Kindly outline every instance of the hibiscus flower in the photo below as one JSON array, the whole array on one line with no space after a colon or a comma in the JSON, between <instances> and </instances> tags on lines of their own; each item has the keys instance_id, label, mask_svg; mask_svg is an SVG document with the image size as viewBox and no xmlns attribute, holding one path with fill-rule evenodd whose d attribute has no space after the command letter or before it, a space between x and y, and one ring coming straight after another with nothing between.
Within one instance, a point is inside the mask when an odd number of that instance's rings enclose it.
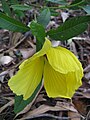
<instances>
[{"instance_id":1,"label":"hibiscus flower","mask_svg":"<svg viewBox=\"0 0 90 120\"><path fill-rule=\"evenodd\" d=\"M54 47L52 46L50 41L46 38L45 42L41 50L33 55L33 56L26 60L20 65L19 69L20 69L15 76L14 76L9 80L8 84L13 92L18 95L23 95L23 99L25 100L29 98L33 93L39 84L41 80L42 78L44 82L44 87L48 96L48 97L57 98L55 97L71 98L77 89L82 85L82 81L81 80L83 76L83 69L81 64L75 55L70 51L65 48L58 46L59 47Z\"/></svg>"}]
</instances>

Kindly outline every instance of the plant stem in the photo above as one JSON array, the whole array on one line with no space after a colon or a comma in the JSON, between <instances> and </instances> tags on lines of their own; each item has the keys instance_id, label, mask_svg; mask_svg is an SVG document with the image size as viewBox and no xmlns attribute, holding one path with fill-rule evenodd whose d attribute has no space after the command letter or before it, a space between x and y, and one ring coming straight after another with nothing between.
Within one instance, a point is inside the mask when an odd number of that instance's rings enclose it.
<instances>
[{"instance_id":1,"label":"plant stem","mask_svg":"<svg viewBox=\"0 0 90 120\"><path fill-rule=\"evenodd\" d=\"M64 9L73 7L78 6L84 2L86 1L84 0L83 0L79 2L74 4L68 5L59 6L55 7L50 7L48 8L55 9L61 9L59 8ZM34 4L27 4L33 7L39 8L48 7L46 6L41 6Z\"/></svg>"},{"instance_id":2,"label":"plant stem","mask_svg":"<svg viewBox=\"0 0 90 120\"><path fill-rule=\"evenodd\" d=\"M84 2L86 1L84 0L81 1L75 4L67 5L60 6L54 7L50 7L48 8L55 9L61 9L59 8L64 9L73 7L78 6Z\"/></svg>"}]
</instances>

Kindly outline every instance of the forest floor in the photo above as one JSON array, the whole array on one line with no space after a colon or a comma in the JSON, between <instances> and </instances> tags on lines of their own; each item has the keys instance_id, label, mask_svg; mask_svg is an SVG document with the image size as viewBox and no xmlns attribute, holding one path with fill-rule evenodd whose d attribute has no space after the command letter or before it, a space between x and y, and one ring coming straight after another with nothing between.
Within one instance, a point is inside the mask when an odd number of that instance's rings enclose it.
<instances>
[{"instance_id":1,"label":"forest floor","mask_svg":"<svg viewBox=\"0 0 90 120\"><path fill-rule=\"evenodd\" d=\"M85 32L80 35L73 38L68 41L62 42L54 42L55 45L58 44L63 46L67 48L73 52L79 59L84 69L84 76L82 80L83 84L82 85L76 92L71 100L59 98L51 99L53 98L48 98L44 89L43 87L42 89L32 104L30 104L20 113L16 115L14 112L14 96L15 96L10 89L7 84L9 79L13 76L18 69L18 67L21 63L23 61L34 54L35 52L35 39L29 32L24 34L16 32L12 32L7 30L0 29L0 120L11 120L16 119L21 120L25 119L34 120L80 120L89 120L90 118L90 27L88 27L88 28ZM59 14L58 16L52 16L51 20L47 28L48 29L50 29L57 26L62 23L64 18L63 18L65 13L67 17L66 19L69 19L70 17L83 15L82 14L84 13L80 10L76 10L72 11L66 10L68 11L58 11L63 13L61 14L63 15ZM28 14L31 12L32 16L33 15L33 11L29 11L29 12L24 13L26 14L24 19L27 24L29 22L27 18L33 17Z\"/></svg>"}]
</instances>

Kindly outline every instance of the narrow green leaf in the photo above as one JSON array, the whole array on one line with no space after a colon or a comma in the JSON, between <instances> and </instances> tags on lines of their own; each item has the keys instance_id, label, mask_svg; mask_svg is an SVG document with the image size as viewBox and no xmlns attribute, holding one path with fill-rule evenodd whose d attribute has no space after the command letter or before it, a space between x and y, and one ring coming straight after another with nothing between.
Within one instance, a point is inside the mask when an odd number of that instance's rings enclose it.
<instances>
[{"instance_id":1,"label":"narrow green leaf","mask_svg":"<svg viewBox=\"0 0 90 120\"><path fill-rule=\"evenodd\" d=\"M88 5L90 5L90 0L85 0Z\"/></svg>"},{"instance_id":2,"label":"narrow green leaf","mask_svg":"<svg viewBox=\"0 0 90 120\"><path fill-rule=\"evenodd\" d=\"M53 9L50 9L51 15L52 16L59 16L60 14L60 13Z\"/></svg>"},{"instance_id":3,"label":"narrow green leaf","mask_svg":"<svg viewBox=\"0 0 90 120\"><path fill-rule=\"evenodd\" d=\"M27 5L22 5L16 4L18 5L11 5L10 7L14 10L19 10L23 11L32 9L32 7Z\"/></svg>"},{"instance_id":4,"label":"narrow green leaf","mask_svg":"<svg viewBox=\"0 0 90 120\"><path fill-rule=\"evenodd\" d=\"M30 27L33 35L35 35L38 41L43 45L45 39L46 33L45 35L45 30L43 26L33 21L32 23L31 21Z\"/></svg>"},{"instance_id":5,"label":"narrow green leaf","mask_svg":"<svg viewBox=\"0 0 90 120\"><path fill-rule=\"evenodd\" d=\"M40 83L41 84L39 84L34 92L31 97L26 100L23 100L23 96L17 96L16 94L15 98L14 111L16 114L23 110L26 106L32 102L37 95L42 86L42 79Z\"/></svg>"},{"instance_id":6,"label":"narrow green leaf","mask_svg":"<svg viewBox=\"0 0 90 120\"><path fill-rule=\"evenodd\" d=\"M88 22L90 22L90 16L81 16L79 17L75 17L71 19L68 20L56 29L53 29L47 32L47 36L48 34L52 39L57 40L61 40L59 41L66 40L67 40L80 34L86 30L88 26Z\"/></svg>"},{"instance_id":7,"label":"narrow green leaf","mask_svg":"<svg viewBox=\"0 0 90 120\"><path fill-rule=\"evenodd\" d=\"M82 7L87 13L88 14L90 15L90 5L86 5L88 6L84 6Z\"/></svg>"},{"instance_id":8,"label":"narrow green leaf","mask_svg":"<svg viewBox=\"0 0 90 120\"><path fill-rule=\"evenodd\" d=\"M64 0L46 0L46 1L58 4L66 4L68 3Z\"/></svg>"},{"instance_id":9,"label":"narrow green leaf","mask_svg":"<svg viewBox=\"0 0 90 120\"><path fill-rule=\"evenodd\" d=\"M12 18L7 16L4 14L0 12L0 27L4 29L10 30L11 31L20 32L24 32L29 31L30 28L25 25L22 23Z\"/></svg>"},{"instance_id":10,"label":"narrow green leaf","mask_svg":"<svg viewBox=\"0 0 90 120\"><path fill-rule=\"evenodd\" d=\"M19 1L17 0L9 0L10 5L13 4L19 4Z\"/></svg>"},{"instance_id":11,"label":"narrow green leaf","mask_svg":"<svg viewBox=\"0 0 90 120\"><path fill-rule=\"evenodd\" d=\"M49 8L45 8L41 13L39 17L37 18L37 22L45 27L47 26L50 20L50 16L51 17Z\"/></svg>"},{"instance_id":12,"label":"narrow green leaf","mask_svg":"<svg viewBox=\"0 0 90 120\"><path fill-rule=\"evenodd\" d=\"M70 8L76 10L74 9L79 9L80 5L82 5L86 4L85 0L75 0L70 4Z\"/></svg>"},{"instance_id":13,"label":"narrow green leaf","mask_svg":"<svg viewBox=\"0 0 90 120\"><path fill-rule=\"evenodd\" d=\"M75 0L69 5L77 5L77 6L85 3L85 0Z\"/></svg>"},{"instance_id":14,"label":"narrow green leaf","mask_svg":"<svg viewBox=\"0 0 90 120\"><path fill-rule=\"evenodd\" d=\"M11 12L10 8L8 4L9 3L5 1L7 0L1 0L3 10L7 15L11 16Z\"/></svg>"},{"instance_id":15,"label":"narrow green leaf","mask_svg":"<svg viewBox=\"0 0 90 120\"><path fill-rule=\"evenodd\" d=\"M18 21L18 19L21 20L19 19L25 17L25 16L24 12L19 10L15 10L14 12L16 15Z\"/></svg>"}]
</instances>

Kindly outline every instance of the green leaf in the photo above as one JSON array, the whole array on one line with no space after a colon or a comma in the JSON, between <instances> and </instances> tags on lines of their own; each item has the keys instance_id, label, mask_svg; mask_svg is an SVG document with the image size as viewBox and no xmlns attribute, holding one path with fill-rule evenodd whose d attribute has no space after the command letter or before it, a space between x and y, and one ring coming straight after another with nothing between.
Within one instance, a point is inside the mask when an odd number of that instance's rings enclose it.
<instances>
[{"instance_id":1,"label":"green leaf","mask_svg":"<svg viewBox=\"0 0 90 120\"><path fill-rule=\"evenodd\" d=\"M34 92L31 97L26 100L23 100L23 96L17 96L16 94L15 98L14 111L16 114L23 110L23 109L35 99L36 96L37 98L37 95L42 86L42 79L40 83L41 84L39 84Z\"/></svg>"},{"instance_id":2,"label":"green leaf","mask_svg":"<svg viewBox=\"0 0 90 120\"><path fill-rule=\"evenodd\" d=\"M10 7L14 10L19 10L23 11L32 9L32 7L27 5L22 5L16 4L18 5L11 5Z\"/></svg>"},{"instance_id":3,"label":"green leaf","mask_svg":"<svg viewBox=\"0 0 90 120\"><path fill-rule=\"evenodd\" d=\"M59 16L60 14L60 13L53 9L50 9L51 15L52 16Z\"/></svg>"},{"instance_id":4,"label":"green leaf","mask_svg":"<svg viewBox=\"0 0 90 120\"><path fill-rule=\"evenodd\" d=\"M68 3L64 0L46 0L46 1L58 4L66 4Z\"/></svg>"},{"instance_id":5,"label":"green leaf","mask_svg":"<svg viewBox=\"0 0 90 120\"><path fill-rule=\"evenodd\" d=\"M9 3L12 4L19 4L19 1L17 0L9 0Z\"/></svg>"},{"instance_id":6,"label":"green leaf","mask_svg":"<svg viewBox=\"0 0 90 120\"><path fill-rule=\"evenodd\" d=\"M8 4L5 0L1 0L3 10L7 15L11 16L11 12L10 8Z\"/></svg>"},{"instance_id":7,"label":"green leaf","mask_svg":"<svg viewBox=\"0 0 90 120\"><path fill-rule=\"evenodd\" d=\"M88 14L90 15L90 5L86 5L88 6L84 6L82 7L87 13Z\"/></svg>"},{"instance_id":8,"label":"green leaf","mask_svg":"<svg viewBox=\"0 0 90 120\"><path fill-rule=\"evenodd\" d=\"M43 45L45 39L46 33L45 35L45 30L43 26L33 21L32 21L30 25L31 30L33 35L35 35L38 41Z\"/></svg>"},{"instance_id":9,"label":"green leaf","mask_svg":"<svg viewBox=\"0 0 90 120\"><path fill-rule=\"evenodd\" d=\"M31 29L22 23L12 18L7 16L4 14L0 12L0 27L4 29L5 29L16 32L25 32L30 30Z\"/></svg>"},{"instance_id":10,"label":"green leaf","mask_svg":"<svg viewBox=\"0 0 90 120\"><path fill-rule=\"evenodd\" d=\"M88 22L90 22L90 16L78 16L80 17L75 17L71 19L68 20L60 26L58 28L54 29L51 30L47 32L47 36L48 34L52 39L57 40L61 40L59 41L66 40L67 40L80 34L86 30L88 26Z\"/></svg>"},{"instance_id":11,"label":"green leaf","mask_svg":"<svg viewBox=\"0 0 90 120\"><path fill-rule=\"evenodd\" d=\"M39 43L41 42L37 40L36 43L36 51L37 53L40 49L41 51L41 49L43 45L44 44Z\"/></svg>"},{"instance_id":12,"label":"green leaf","mask_svg":"<svg viewBox=\"0 0 90 120\"><path fill-rule=\"evenodd\" d=\"M75 0L69 5L78 5L76 6L87 3L84 1L86 0Z\"/></svg>"},{"instance_id":13,"label":"green leaf","mask_svg":"<svg viewBox=\"0 0 90 120\"><path fill-rule=\"evenodd\" d=\"M84 5L86 2L83 0L75 0L70 4L70 8L76 10L74 9L79 9L80 5Z\"/></svg>"},{"instance_id":14,"label":"green leaf","mask_svg":"<svg viewBox=\"0 0 90 120\"><path fill-rule=\"evenodd\" d=\"M90 4L90 0L84 0L86 1L89 6Z\"/></svg>"},{"instance_id":15,"label":"green leaf","mask_svg":"<svg viewBox=\"0 0 90 120\"><path fill-rule=\"evenodd\" d=\"M50 16L51 17L49 8L45 8L41 13L39 17L37 18L37 22L45 27L47 26L50 20Z\"/></svg>"},{"instance_id":16,"label":"green leaf","mask_svg":"<svg viewBox=\"0 0 90 120\"><path fill-rule=\"evenodd\" d=\"M19 19L21 18L22 20L23 16L24 18L25 16L24 12L19 10L15 10L14 12L16 15L17 19L21 20Z\"/></svg>"}]
</instances>

